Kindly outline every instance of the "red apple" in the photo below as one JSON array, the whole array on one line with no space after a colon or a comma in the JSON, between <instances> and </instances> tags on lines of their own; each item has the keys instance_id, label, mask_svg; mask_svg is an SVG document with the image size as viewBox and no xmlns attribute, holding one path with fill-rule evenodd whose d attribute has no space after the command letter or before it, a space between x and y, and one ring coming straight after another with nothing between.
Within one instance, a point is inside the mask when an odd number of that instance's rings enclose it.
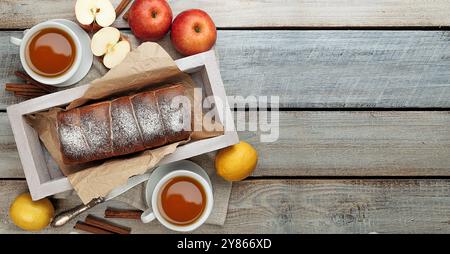
<instances>
[{"instance_id":1,"label":"red apple","mask_svg":"<svg viewBox=\"0 0 450 254\"><path fill-rule=\"evenodd\" d=\"M128 19L129 25L134 35L141 40L148 41L155 41L163 38L170 28L173 16L172 11L168 3L164 0L136 0L130 9Z\"/></svg>"},{"instance_id":2,"label":"red apple","mask_svg":"<svg viewBox=\"0 0 450 254\"><path fill-rule=\"evenodd\" d=\"M204 11L197 9L192 9L180 13L173 21L171 32L171 39L174 46L181 54L188 56L206 51L212 48L215 43L217 36L216 26L210 16Z\"/></svg>"}]
</instances>

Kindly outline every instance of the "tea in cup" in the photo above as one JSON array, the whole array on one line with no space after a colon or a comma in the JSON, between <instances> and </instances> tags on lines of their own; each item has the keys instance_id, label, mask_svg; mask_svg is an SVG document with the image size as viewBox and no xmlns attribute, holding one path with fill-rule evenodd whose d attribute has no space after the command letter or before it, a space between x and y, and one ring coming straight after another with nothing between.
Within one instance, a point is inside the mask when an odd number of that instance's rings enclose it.
<instances>
[{"instance_id":1,"label":"tea in cup","mask_svg":"<svg viewBox=\"0 0 450 254\"><path fill-rule=\"evenodd\" d=\"M191 231L202 225L210 215L213 205L213 196L212 187L208 176L205 171L196 164L189 161L180 161L168 165L172 170L167 170L159 168L158 172L152 172L157 174L151 179L147 185L146 195L148 204L151 208L143 212L141 219L145 224L156 219L162 224L168 228L177 231Z\"/></svg>"},{"instance_id":2,"label":"tea in cup","mask_svg":"<svg viewBox=\"0 0 450 254\"><path fill-rule=\"evenodd\" d=\"M74 41L68 33L59 28L45 28L33 34L26 46L25 50L25 54L27 65L34 72L39 75L47 77L55 77L60 76L67 72L73 65L77 54Z\"/></svg>"},{"instance_id":3,"label":"tea in cup","mask_svg":"<svg viewBox=\"0 0 450 254\"><path fill-rule=\"evenodd\" d=\"M39 82L51 85L56 85L64 82L72 78L79 68L81 63L81 43L79 37L66 25L59 22L47 21L36 25L27 31L22 39L11 37L11 42L20 46L20 57L21 63L27 74Z\"/></svg>"}]
</instances>

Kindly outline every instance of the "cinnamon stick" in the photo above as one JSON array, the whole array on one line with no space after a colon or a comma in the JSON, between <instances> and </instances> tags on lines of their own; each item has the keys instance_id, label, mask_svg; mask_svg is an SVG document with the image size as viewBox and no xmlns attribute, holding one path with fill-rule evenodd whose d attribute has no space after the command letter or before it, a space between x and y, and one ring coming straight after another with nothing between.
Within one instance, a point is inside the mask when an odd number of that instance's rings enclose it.
<instances>
[{"instance_id":1,"label":"cinnamon stick","mask_svg":"<svg viewBox=\"0 0 450 254\"><path fill-rule=\"evenodd\" d=\"M131 230L130 228L124 227L99 218L97 218L91 215L88 215L85 220L85 223L92 226L97 227L104 230L110 231L117 234L130 234Z\"/></svg>"},{"instance_id":2,"label":"cinnamon stick","mask_svg":"<svg viewBox=\"0 0 450 254\"><path fill-rule=\"evenodd\" d=\"M137 210L123 210L119 209L111 208L108 207L105 211L105 218L114 218L127 219L131 219L140 220L142 212L143 211Z\"/></svg>"},{"instance_id":3,"label":"cinnamon stick","mask_svg":"<svg viewBox=\"0 0 450 254\"><path fill-rule=\"evenodd\" d=\"M19 97L25 100L36 98L36 96L30 96L20 95L16 95L14 96Z\"/></svg>"},{"instance_id":4,"label":"cinnamon stick","mask_svg":"<svg viewBox=\"0 0 450 254\"><path fill-rule=\"evenodd\" d=\"M120 16L120 15L125 9L129 4L132 1L130 0L122 0L116 8L115 10L116 14L116 17Z\"/></svg>"},{"instance_id":5,"label":"cinnamon stick","mask_svg":"<svg viewBox=\"0 0 450 254\"><path fill-rule=\"evenodd\" d=\"M74 228L80 230L91 233L96 234L114 234L113 232L103 229L90 225L80 221L79 221L75 224Z\"/></svg>"},{"instance_id":6,"label":"cinnamon stick","mask_svg":"<svg viewBox=\"0 0 450 254\"><path fill-rule=\"evenodd\" d=\"M39 92L27 91L17 91L13 93L15 94L13 95L18 96L26 96L37 97L48 94L46 93Z\"/></svg>"},{"instance_id":7,"label":"cinnamon stick","mask_svg":"<svg viewBox=\"0 0 450 254\"><path fill-rule=\"evenodd\" d=\"M5 90L7 91L21 93L27 93L36 94L40 94L45 95L43 94L48 94L47 92L39 90L35 90L24 88L6 88Z\"/></svg>"},{"instance_id":8,"label":"cinnamon stick","mask_svg":"<svg viewBox=\"0 0 450 254\"><path fill-rule=\"evenodd\" d=\"M45 91L50 93L56 91L56 88L48 85L46 85L34 80L29 75L25 73L20 71L16 71L15 74L18 77L26 81L30 84L40 88L41 89Z\"/></svg>"},{"instance_id":9,"label":"cinnamon stick","mask_svg":"<svg viewBox=\"0 0 450 254\"><path fill-rule=\"evenodd\" d=\"M29 84L23 83L6 83L5 86L5 90L8 91L14 92L17 91L31 91L38 92L47 93L47 92L35 86Z\"/></svg>"},{"instance_id":10,"label":"cinnamon stick","mask_svg":"<svg viewBox=\"0 0 450 254\"><path fill-rule=\"evenodd\" d=\"M128 18L130 9L128 9L126 13L125 11L125 14L121 17L126 21L128 21Z\"/></svg>"}]
</instances>

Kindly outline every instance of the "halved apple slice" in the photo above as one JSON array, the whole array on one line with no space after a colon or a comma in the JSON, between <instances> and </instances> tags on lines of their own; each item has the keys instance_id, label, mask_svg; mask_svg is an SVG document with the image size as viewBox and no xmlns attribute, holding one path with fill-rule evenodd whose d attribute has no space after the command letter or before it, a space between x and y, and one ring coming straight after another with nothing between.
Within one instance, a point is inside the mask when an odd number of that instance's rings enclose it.
<instances>
[{"instance_id":1,"label":"halved apple slice","mask_svg":"<svg viewBox=\"0 0 450 254\"><path fill-rule=\"evenodd\" d=\"M105 27L96 32L92 38L91 44L91 48L92 52L95 56L103 56L103 64L108 68L112 68L121 63L131 49L130 43L122 37L120 32L117 28L111 27Z\"/></svg>"},{"instance_id":2,"label":"halved apple slice","mask_svg":"<svg viewBox=\"0 0 450 254\"><path fill-rule=\"evenodd\" d=\"M116 17L116 13L114 8L112 4L109 0L77 0L75 7L75 11L76 17L78 21L85 30L91 30L97 26L103 27L107 27L111 25L115 21Z\"/></svg>"}]
</instances>

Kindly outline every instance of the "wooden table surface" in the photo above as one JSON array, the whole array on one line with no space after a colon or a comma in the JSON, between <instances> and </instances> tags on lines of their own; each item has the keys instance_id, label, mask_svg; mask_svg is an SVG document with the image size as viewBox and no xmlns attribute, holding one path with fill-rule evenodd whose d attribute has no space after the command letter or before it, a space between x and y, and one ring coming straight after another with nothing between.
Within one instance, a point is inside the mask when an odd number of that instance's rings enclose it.
<instances>
[{"instance_id":1,"label":"wooden table surface","mask_svg":"<svg viewBox=\"0 0 450 254\"><path fill-rule=\"evenodd\" d=\"M227 219L224 227L206 225L195 232L225 233L450 233L450 31L450 0L361 0L357 1L339 0L226 0L169 1L175 14L190 8L202 8L212 16L219 30L216 47L222 76L228 95L280 95L280 139L273 143L259 143L259 133L240 132L240 138L253 144L259 152L260 160L252 177L233 185ZM13 73L20 68L18 48L8 42L10 36L21 37L22 31L39 22L54 18L74 19L74 1L50 0L1 0L0 8L0 233L14 233L23 232L12 224L8 216L9 205L15 196L27 189L25 180L5 109L19 100L4 90L3 83L17 81ZM131 226L136 233L169 232L156 223L144 225L136 221L122 222L117 222ZM106 73L99 62L95 62L89 74L81 83L85 83ZM213 154L206 154L193 159L212 167ZM167 38L159 42L175 58L179 58ZM57 202L58 210L74 206L76 199ZM129 33L128 24L119 17L114 25ZM73 223L58 230L46 229L47 233L68 232L72 230ZM122 205L114 202L94 208L94 213L101 214L106 206ZM115 6L121 1L113 0Z\"/></svg>"}]
</instances>

